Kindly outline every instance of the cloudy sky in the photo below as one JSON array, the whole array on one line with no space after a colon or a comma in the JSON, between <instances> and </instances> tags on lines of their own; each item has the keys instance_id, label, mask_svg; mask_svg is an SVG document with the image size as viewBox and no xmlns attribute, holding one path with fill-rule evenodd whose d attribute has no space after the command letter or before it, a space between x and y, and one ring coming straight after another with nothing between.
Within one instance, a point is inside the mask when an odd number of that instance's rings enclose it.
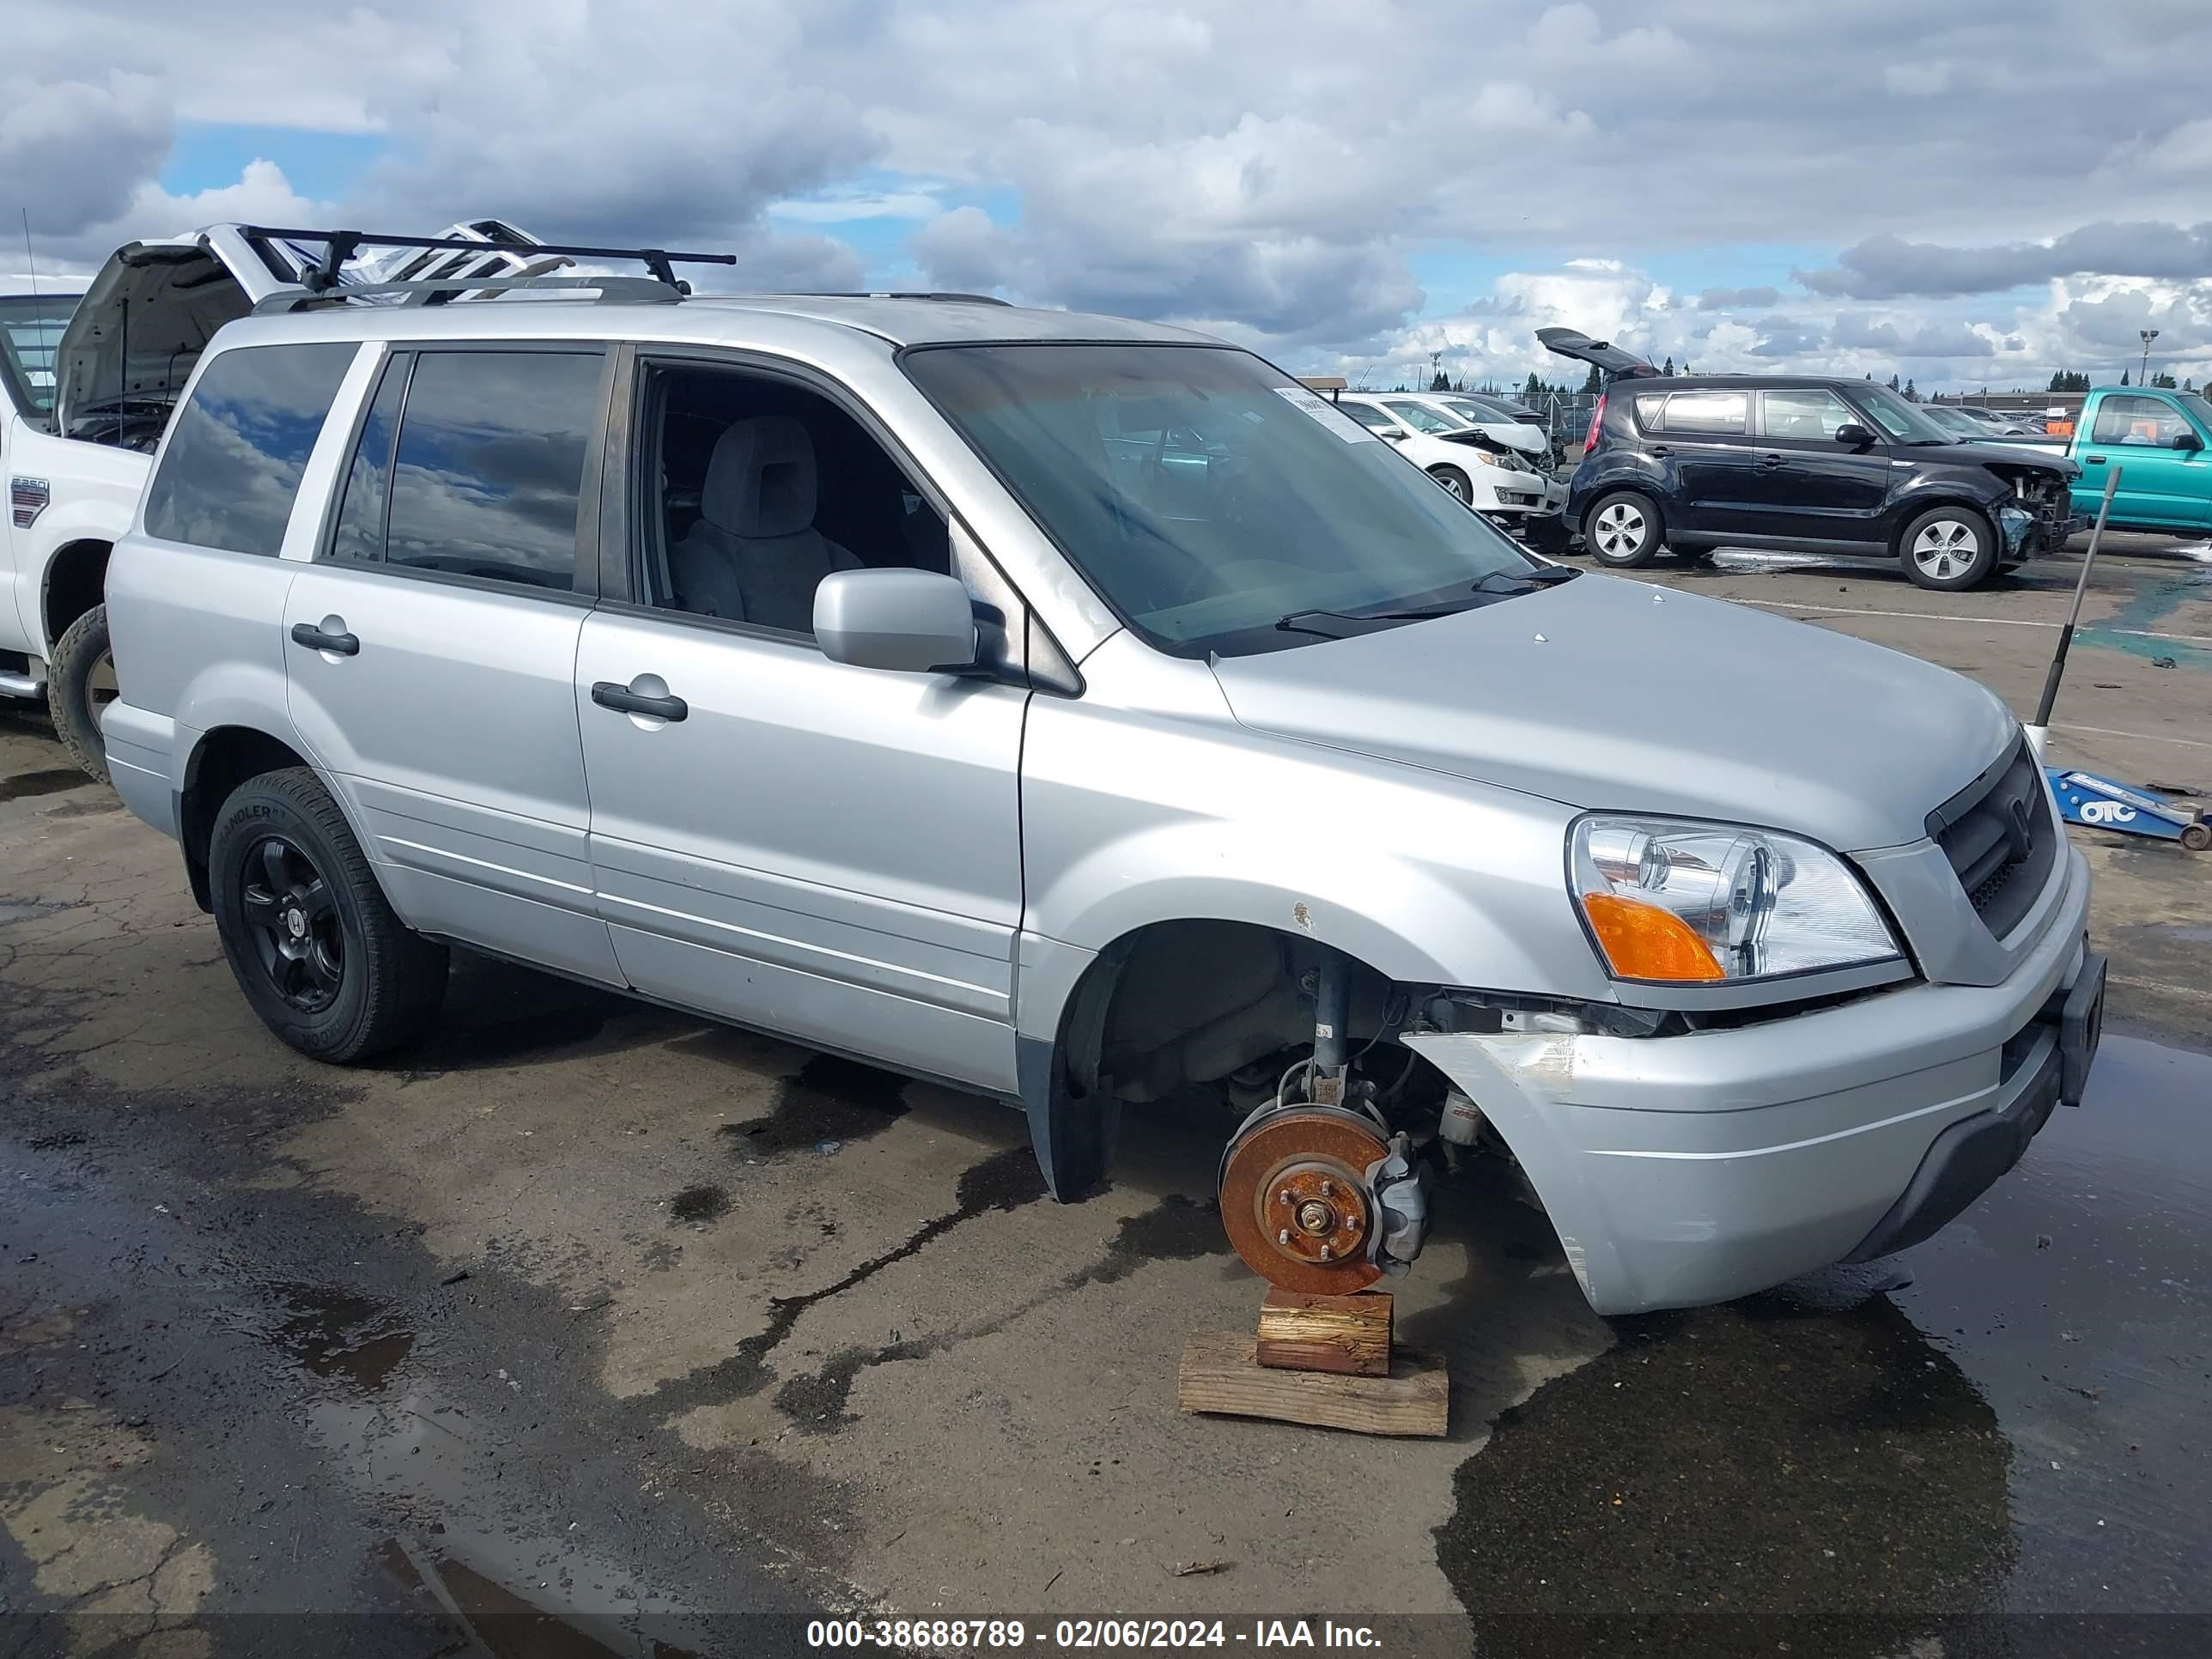
<instances>
[{"instance_id":1,"label":"cloudy sky","mask_svg":"<svg viewBox=\"0 0 2212 1659\"><path fill-rule=\"evenodd\" d=\"M749 288L988 288L1017 299L1183 321L1252 343L1288 367L1394 380L1439 349L1455 373L1581 379L1533 343L1534 328L1560 322L1705 369L1898 373L1926 387L2042 386L2062 366L2115 379L2158 327L2154 366L2204 382L2212 364L2212 11L2206 0L1960 0L1755 5L1741 0L381 0L306 8L291 0L11 0L0 74L0 212L15 242L26 210L43 268L88 270L118 241L228 218L428 230L459 217L500 215L546 238L735 249Z\"/></svg>"}]
</instances>

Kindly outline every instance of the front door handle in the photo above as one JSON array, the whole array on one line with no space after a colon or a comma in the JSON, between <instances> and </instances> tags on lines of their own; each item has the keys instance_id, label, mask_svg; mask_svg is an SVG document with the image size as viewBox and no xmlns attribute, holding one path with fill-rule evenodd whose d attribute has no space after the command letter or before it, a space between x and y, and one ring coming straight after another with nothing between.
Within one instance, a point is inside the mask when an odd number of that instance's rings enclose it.
<instances>
[{"instance_id":1,"label":"front door handle","mask_svg":"<svg viewBox=\"0 0 2212 1659\"><path fill-rule=\"evenodd\" d=\"M1671 453L1670 448L1666 445L1655 444L1648 447L1647 453L1656 458L1664 458Z\"/></svg>"},{"instance_id":2,"label":"front door handle","mask_svg":"<svg viewBox=\"0 0 2212 1659\"><path fill-rule=\"evenodd\" d=\"M294 623L289 635L295 643L313 649L347 657L358 655L361 642L355 634L342 629L326 630L314 624L304 623Z\"/></svg>"},{"instance_id":3,"label":"front door handle","mask_svg":"<svg viewBox=\"0 0 2212 1659\"><path fill-rule=\"evenodd\" d=\"M618 712L649 717L672 722L684 720L688 714L688 705L683 698L672 695L655 696L635 692L617 682L595 682L591 690L593 702L600 706Z\"/></svg>"},{"instance_id":4,"label":"front door handle","mask_svg":"<svg viewBox=\"0 0 2212 1659\"><path fill-rule=\"evenodd\" d=\"M1778 453L1767 453L1761 456L1761 466L1771 468L1778 468L1784 465L1785 458Z\"/></svg>"},{"instance_id":5,"label":"front door handle","mask_svg":"<svg viewBox=\"0 0 2212 1659\"><path fill-rule=\"evenodd\" d=\"M2106 457L2100 454L2090 454L2083 457L2085 464L2104 465L2106 461Z\"/></svg>"}]
</instances>

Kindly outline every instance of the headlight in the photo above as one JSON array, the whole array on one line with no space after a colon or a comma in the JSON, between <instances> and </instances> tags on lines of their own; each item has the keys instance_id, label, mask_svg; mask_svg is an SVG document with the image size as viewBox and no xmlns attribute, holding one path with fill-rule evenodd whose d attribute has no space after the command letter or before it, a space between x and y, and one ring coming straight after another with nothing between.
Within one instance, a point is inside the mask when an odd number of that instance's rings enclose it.
<instances>
[{"instance_id":1,"label":"headlight","mask_svg":"<svg viewBox=\"0 0 2212 1659\"><path fill-rule=\"evenodd\" d=\"M1893 958L1901 954L1896 940L1860 880L1837 856L1805 840L1777 832L1662 818L1594 817L1579 820L1571 832L1569 862L1573 894L1612 975L1621 979L1680 982L1755 980Z\"/></svg>"}]
</instances>

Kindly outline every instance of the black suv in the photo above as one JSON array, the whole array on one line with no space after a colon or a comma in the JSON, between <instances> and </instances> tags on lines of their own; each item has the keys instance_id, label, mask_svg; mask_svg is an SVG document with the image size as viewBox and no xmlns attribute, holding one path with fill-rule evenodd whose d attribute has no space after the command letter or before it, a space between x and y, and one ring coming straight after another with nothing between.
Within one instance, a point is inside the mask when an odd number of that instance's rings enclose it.
<instances>
[{"instance_id":1,"label":"black suv","mask_svg":"<svg viewBox=\"0 0 2212 1659\"><path fill-rule=\"evenodd\" d=\"M1664 376L1632 353L1570 331L1547 328L1537 336L1553 351L1596 365L1609 376L1591 420L1584 455L1571 478L1565 517L1597 561L1617 568L1646 564L1666 546L1681 552L1723 545L1896 559L1913 581L1936 590L1967 589L2063 541L2075 528L2069 489L2080 468L2063 458L2013 446L1958 440L1905 398L1873 381L1812 377Z\"/></svg>"}]
</instances>

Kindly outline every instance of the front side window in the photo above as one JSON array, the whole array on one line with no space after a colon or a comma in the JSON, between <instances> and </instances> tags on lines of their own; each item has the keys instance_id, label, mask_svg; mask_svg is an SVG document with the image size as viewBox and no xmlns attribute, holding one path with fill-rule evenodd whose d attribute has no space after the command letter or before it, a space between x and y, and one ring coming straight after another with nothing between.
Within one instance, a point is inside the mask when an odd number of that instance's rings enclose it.
<instances>
[{"instance_id":1,"label":"front side window","mask_svg":"<svg viewBox=\"0 0 2212 1659\"><path fill-rule=\"evenodd\" d=\"M815 589L836 571L890 567L954 574L948 526L885 449L856 419L823 396L784 379L691 363L649 363L642 378L639 534L635 552L638 598L655 609L811 637ZM1140 447L1141 465L1154 465L1164 434L1155 431Z\"/></svg>"},{"instance_id":2,"label":"front side window","mask_svg":"<svg viewBox=\"0 0 2212 1659\"><path fill-rule=\"evenodd\" d=\"M52 409L55 394L54 358L61 336L79 297L66 295L52 296L0 296L0 378L19 408L27 413L46 414Z\"/></svg>"},{"instance_id":3,"label":"front side window","mask_svg":"<svg viewBox=\"0 0 2212 1659\"><path fill-rule=\"evenodd\" d=\"M342 380L359 349L349 343L246 347L222 353L207 364L174 425L145 500L146 533L164 539L270 557L279 554L302 473Z\"/></svg>"},{"instance_id":4,"label":"front side window","mask_svg":"<svg viewBox=\"0 0 2212 1659\"><path fill-rule=\"evenodd\" d=\"M1834 392L1820 388L1771 389L1762 392L1765 435L1772 440L1809 442L1832 441L1842 425L1854 422L1856 417Z\"/></svg>"},{"instance_id":5,"label":"front side window","mask_svg":"<svg viewBox=\"0 0 2212 1659\"><path fill-rule=\"evenodd\" d=\"M908 374L993 469L1110 608L1158 649L1179 656L1235 655L1314 644L1349 613L1360 623L1402 622L1407 612L1468 607L1498 592L1525 590L1540 565L1351 417L1355 404L1333 405L1243 350L1173 344L1037 344L912 348L900 360ZM1188 465L1143 470L1116 468L1111 441L1122 432L1167 430L1192 434Z\"/></svg>"},{"instance_id":6,"label":"front side window","mask_svg":"<svg viewBox=\"0 0 2212 1659\"><path fill-rule=\"evenodd\" d=\"M389 482L385 558L389 564L560 591L574 589L579 507L585 457L596 425L604 361L598 352L441 350L421 352L410 377Z\"/></svg>"},{"instance_id":7,"label":"front side window","mask_svg":"<svg viewBox=\"0 0 2212 1659\"><path fill-rule=\"evenodd\" d=\"M1661 428L1673 434L1743 434L1747 429L1747 393L1735 391L1685 391L1668 395Z\"/></svg>"},{"instance_id":8,"label":"front side window","mask_svg":"<svg viewBox=\"0 0 2212 1659\"><path fill-rule=\"evenodd\" d=\"M2100 404L2093 434L2093 442L2130 447L2168 447L2177 434L2191 428L2180 412L2160 398L2107 396Z\"/></svg>"}]
</instances>

